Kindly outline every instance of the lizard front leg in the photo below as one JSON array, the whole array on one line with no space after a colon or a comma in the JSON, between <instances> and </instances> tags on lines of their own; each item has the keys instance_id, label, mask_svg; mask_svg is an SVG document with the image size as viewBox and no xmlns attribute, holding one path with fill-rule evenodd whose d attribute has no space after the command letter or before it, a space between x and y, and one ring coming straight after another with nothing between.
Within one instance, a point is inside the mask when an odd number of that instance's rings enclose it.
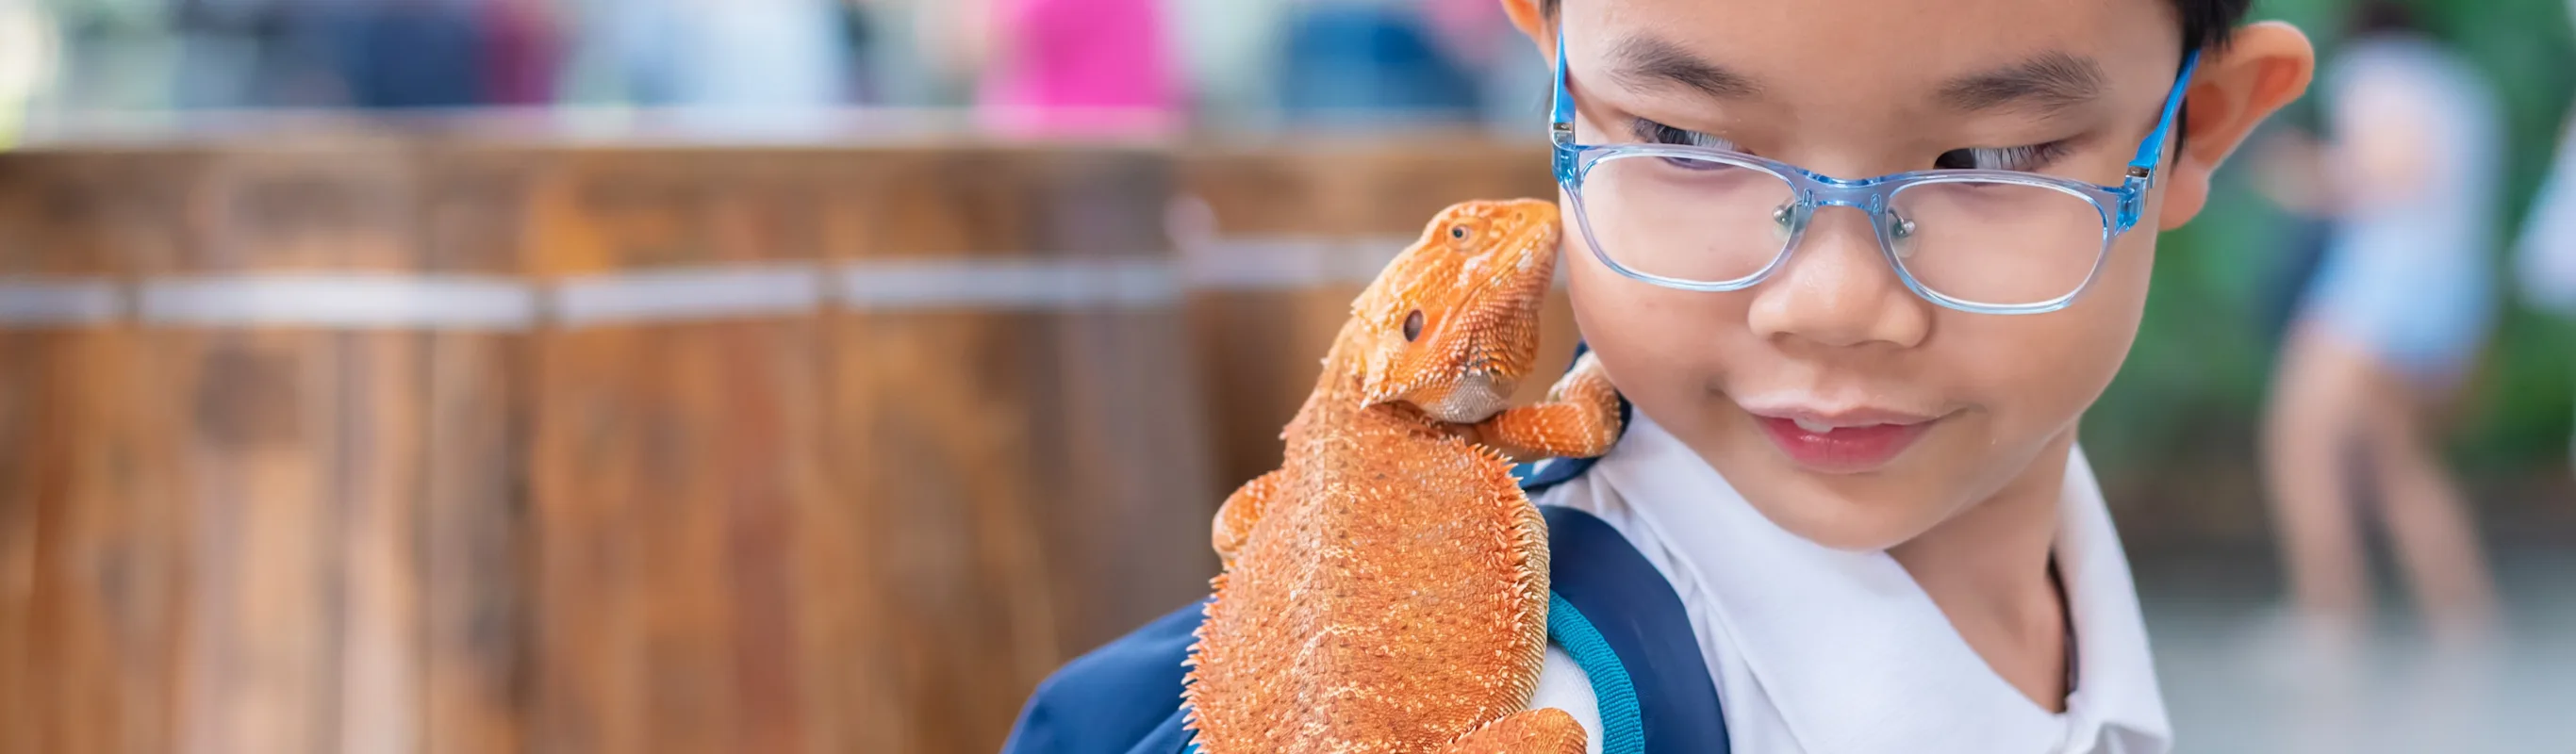
<instances>
[{"instance_id":1,"label":"lizard front leg","mask_svg":"<svg viewBox=\"0 0 2576 754\"><path fill-rule=\"evenodd\" d=\"M1268 472L1245 483L1230 495L1221 507L1214 522L1212 544L1224 567L1230 568L1236 552L1247 542L1252 530L1277 494L1285 469Z\"/></svg>"},{"instance_id":2,"label":"lizard front leg","mask_svg":"<svg viewBox=\"0 0 2576 754\"><path fill-rule=\"evenodd\" d=\"M1587 749L1586 732L1569 713L1554 708L1543 708L1522 711L1494 720L1439 749L1439 754L1583 754Z\"/></svg>"},{"instance_id":3,"label":"lizard front leg","mask_svg":"<svg viewBox=\"0 0 2576 754\"><path fill-rule=\"evenodd\" d=\"M1593 353L1586 352L1552 388L1545 402L1507 409L1473 427L1476 440L1523 461L1552 457L1587 458L1604 454L1620 435L1619 397Z\"/></svg>"}]
</instances>

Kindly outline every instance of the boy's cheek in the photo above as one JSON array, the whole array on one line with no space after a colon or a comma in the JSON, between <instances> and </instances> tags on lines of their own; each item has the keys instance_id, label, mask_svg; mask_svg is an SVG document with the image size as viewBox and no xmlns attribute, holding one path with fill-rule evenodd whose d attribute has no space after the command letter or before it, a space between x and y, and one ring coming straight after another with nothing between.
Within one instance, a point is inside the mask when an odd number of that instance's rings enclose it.
<instances>
[{"instance_id":1,"label":"boy's cheek","mask_svg":"<svg viewBox=\"0 0 2576 754\"><path fill-rule=\"evenodd\" d=\"M1566 264L1573 313L1584 340L1600 359L1609 379L1630 402L1677 436L1696 445L1733 406L1719 393L1734 360L1759 357L1745 340L1750 338L1737 297L1667 289L1625 278L1588 256L1589 252L1573 242L1567 254L1582 256Z\"/></svg>"}]
</instances>

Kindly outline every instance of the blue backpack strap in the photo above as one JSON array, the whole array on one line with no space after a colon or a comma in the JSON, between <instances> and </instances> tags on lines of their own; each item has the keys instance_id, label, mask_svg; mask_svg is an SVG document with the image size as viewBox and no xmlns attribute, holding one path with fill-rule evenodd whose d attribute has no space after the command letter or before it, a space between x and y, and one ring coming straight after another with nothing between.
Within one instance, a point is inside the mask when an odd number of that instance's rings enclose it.
<instances>
[{"instance_id":1,"label":"blue backpack strap","mask_svg":"<svg viewBox=\"0 0 2576 754\"><path fill-rule=\"evenodd\" d=\"M1661 573L1614 528L1586 512L1565 506L1540 505L1550 530L1552 591L1549 621L1550 640L1571 655L1591 682L1601 715L1603 754L1725 753L1730 746L1721 705L1684 607ZM1534 502L1547 491L1591 471L1597 458L1561 458L1515 467L1514 474ZM1623 399L1620 404L1622 430L1633 422L1633 407ZM1587 349L1578 343L1577 357Z\"/></svg>"},{"instance_id":2,"label":"blue backpack strap","mask_svg":"<svg viewBox=\"0 0 2576 754\"><path fill-rule=\"evenodd\" d=\"M1550 639L1568 652L1591 680L1602 712L1604 754L1666 754L1726 752L1729 745L1721 704L1684 606L1660 572L1606 522L1570 506L1540 506L1550 530L1552 602L1550 620Z\"/></svg>"},{"instance_id":3,"label":"blue backpack strap","mask_svg":"<svg viewBox=\"0 0 2576 754\"><path fill-rule=\"evenodd\" d=\"M1072 661L1042 682L1028 701L1002 749L1005 754L1168 754L1179 751L1188 738L1182 727L1182 694L1187 652L1204 617L1205 599L1166 615L1129 634Z\"/></svg>"}]
</instances>

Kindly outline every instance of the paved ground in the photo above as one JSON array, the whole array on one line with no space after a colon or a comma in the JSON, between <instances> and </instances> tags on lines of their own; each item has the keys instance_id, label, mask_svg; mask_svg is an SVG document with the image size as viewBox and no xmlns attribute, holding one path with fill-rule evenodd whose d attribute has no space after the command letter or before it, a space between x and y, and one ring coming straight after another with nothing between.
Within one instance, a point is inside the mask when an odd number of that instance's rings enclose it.
<instances>
[{"instance_id":1,"label":"paved ground","mask_svg":"<svg viewBox=\"0 0 2576 754\"><path fill-rule=\"evenodd\" d=\"M2510 610L2508 631L2496 641L2468 650L2437 650L2417 636L2400 594L2389 594L2389 610L2376 633L2353 652L2339 653L2297 630L2277 606L2277 574L2265 554L2154 555L2138 557L2137 576L2180 753L2255 752L2361 754L2373 752L2491 752L2576 754L2576 552L2524 550L2497 555L2499 579Z\"/></svg>"}]
</instances>

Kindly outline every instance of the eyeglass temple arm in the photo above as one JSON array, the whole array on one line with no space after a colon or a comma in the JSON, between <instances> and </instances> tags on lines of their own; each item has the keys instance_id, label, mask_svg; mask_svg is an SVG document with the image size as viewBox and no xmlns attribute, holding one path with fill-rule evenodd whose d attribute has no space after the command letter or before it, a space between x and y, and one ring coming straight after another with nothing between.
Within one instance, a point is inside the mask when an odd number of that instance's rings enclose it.
<instances>
[{"instance_id":1,"label":"eyeglass temple arm","mask_svg":"<svg viewBox=\"0 0 2576 754\"><path fill-rule=\"evenodd\" d=\"M2180 71L2164 105L2157 126L2140 146L2135 157L2129 164L2127 173L2130 178L2141 179L2150 177L2161 162L2165 142L2174 127L2178 111L2184 101L2189 82L2196 68L2200 52L2195 50L2187 54ZM1562 98L1563 87L1560 83L1558 96ZM1562 68L1560 64L1560 81L1562 77Z\"/></svg>"},{"instance_id":2,"label":"eyeglass temple arm","mask_svg":"<svg viewBox=\"0 0 2576 754\"><path fill-rule=\"evenodd\" d=\"M1571 141L1575 111L1568 89L1564 37L1560 23L1556 33L1553 72L1554 86L1551 105L1551 132L1557 139Z\"/></svg>"}]
</instances>

